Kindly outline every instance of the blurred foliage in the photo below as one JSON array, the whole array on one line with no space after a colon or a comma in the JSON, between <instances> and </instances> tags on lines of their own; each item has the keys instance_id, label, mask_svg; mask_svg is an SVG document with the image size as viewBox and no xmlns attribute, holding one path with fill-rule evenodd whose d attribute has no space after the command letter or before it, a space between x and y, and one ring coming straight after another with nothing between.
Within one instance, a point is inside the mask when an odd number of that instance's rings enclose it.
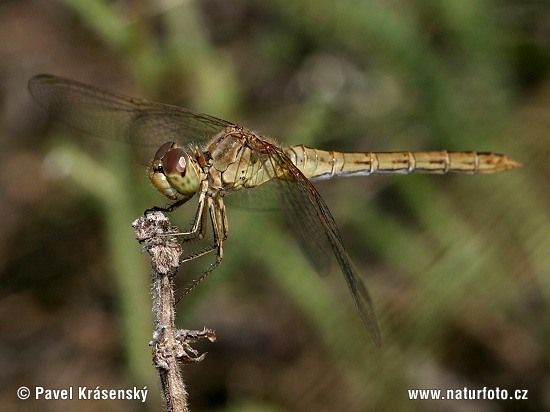
<instances>
[{"instance_id":1,"label":"blurred foliage","mask_svg":"<svg viewBox=\"0 0 550 412\"><path fill-rule=\"evenodd\" d=\"M219 340L202 348L210 353L204 362L184 369L193 410L242 411L313 411L420 410L537 411L549 409L549 308L550 241L548 141L550 98L550 7L545 0L292 1L62 0L46 3L27 0L0 3L0 50L0 208L3 218L0 260L0 361L2 365L0 399L7 410L59 410L63 404L15 399L18 386L127 388L133 386L157 389L148 344L152 328L147 283L147 258L140 255L129 224L147 207L164 204L147 183L143 166L136 164L127 148L113 142L90 139L47 119L26 93L26 81L34 74L46 71L126 94L188 107L262 131L286 144L305 144L331 150L470 150L502 152L525 165L521 170L490 176L378 176L316 183L340 226L345 245L372 294L385 342L375 349L356 314L343 279L337 273L320 281L300 254L280 215L228 208L230 232L222 265L178 307L181 327L215 329ZM411 401L407 389L463 389L528 389L524 401ZM71 411L159 410L159 396L151 394L145 404L126 402L71 402ZM209 262L201 261L184 266L179 281L182 287ZM173 217L184 226L194 213L192 202Z\"/></svg>"}]
</instances>

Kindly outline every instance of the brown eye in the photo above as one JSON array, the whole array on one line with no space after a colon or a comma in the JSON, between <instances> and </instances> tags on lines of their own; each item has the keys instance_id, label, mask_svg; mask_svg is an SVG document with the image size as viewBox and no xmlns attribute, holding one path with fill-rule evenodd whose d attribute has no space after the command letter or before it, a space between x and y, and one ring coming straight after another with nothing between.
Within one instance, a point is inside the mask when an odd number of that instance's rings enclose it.
<instances>
[{"instance_id":1,"label":"brown eye","mask_svg":"<svg viewBox=\"0 0 550 412\"><path fill-rule=\"evenodd\" d=\"M153 159L155 160L153 161L162 160L166 153L176 146L174 142L166 142L159 148L155 154L155 155Z\"/></svg>"},{"instance_id":2,"label":"brown eye","mask_svg":"<svg viewBox=\"0 0 550 412\"><path fill-rule=\"evenodd\" d=\"M195 159L191 158L185 150L179 147L174 142L167 142L161 146L156 153L150 169L149 176L152 183L160 192L171 199L175 200L190 199L199 189L201 182L199 171L199 167Z\"/></svg>"},{"instance_id":3,"label":"brown eye","mask_svg":"<svg viewBox=\"0 0 550 412\"><path fill-rule=\"evenodd\" d=\"M179 148L173 148L166 153L162 159L162 166L166 175L173 175L178 174L184 177L186 172L188 163L188 155L183 149Z\"/></svg>"}]
</instances>

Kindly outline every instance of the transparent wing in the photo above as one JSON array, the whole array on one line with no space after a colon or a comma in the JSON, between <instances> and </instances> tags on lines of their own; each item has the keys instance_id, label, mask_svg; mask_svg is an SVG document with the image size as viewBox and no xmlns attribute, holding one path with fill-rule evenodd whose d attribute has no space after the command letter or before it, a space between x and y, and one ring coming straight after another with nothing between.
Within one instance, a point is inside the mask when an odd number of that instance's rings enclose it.
<instances>
[{"instance_id":1,"label":"transparent wing","mask_svg":"<svg viewBox=\"0 0 550 412\"><path fill-rule=\"evenodd\" d=\"M244 190L240 190L231 193L224 198L224 203L228 205L238 207L238 208L252 211L271 212L280 211L281 209L278 196L272 184L268 183L252 188Z\"/></svg>"},{"instance_id":2,"label":"transparent wing","mask_svg":"<svg viewBox=\"0 0 550 412\"><path fill-rule=\"evenodd\" d=\"M376 345L381 345L381 336L370 296L364 284L356 272L343 245L341 237L333 217L323 199L307 178L298 170L287 155L281 149L269 144L264 148L268 154L268 161L273 162L273 170L278 170L277 174L280 178L272 178L267 184L274 185L288 224L309 261L318 273L325 274L330 270L331 256L335 256L356 304L360 315Z\"/></svg>"},{"instance_id":3,"label":"transparent wing","mask_svg":"<svg viewBox=\"0 0 550 412\"><path fill-rule=\"evenodd\" d=\"M157 147L168 141L175 141L184 146L204 143L232 123L180 107L129 97L95 88L75 81L47 74L39 74L30 79L28 87L31 94L42 107L59 120L84 132L104 138L123 141L136 146Z\"/></svg>"}]
</instances>

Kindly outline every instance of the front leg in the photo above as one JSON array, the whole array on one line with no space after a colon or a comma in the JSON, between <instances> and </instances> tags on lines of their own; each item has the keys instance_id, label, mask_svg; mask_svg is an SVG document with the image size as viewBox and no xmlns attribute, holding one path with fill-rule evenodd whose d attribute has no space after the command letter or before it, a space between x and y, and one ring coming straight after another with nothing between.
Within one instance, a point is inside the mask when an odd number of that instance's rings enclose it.
<instances>
[{"instance_id":1,"label":"front leg","mask_svg":"<svg viewBox=\"0 0 550 412\"><path fill-rule=\"evenodd\" d=\"M188 199L184 199L177 201L167 207L164 207L154 206L151 208L147 209L144 211L144 215L146 215L153 212L162 212L169 213L180 206L185 203Z\"/></svg>"},{"instance_id":2,"label":"front leg","mask_svg":"<svg viewBox=\"0 0 550 412\"><path fill-rule=\"evenodd\" d=\"M193 224L190 230L186 232L180 232L172 235L175 236L188 236L181 241L186 242L192 240L200 240L204 238L206 228L204 223L206 222L208 214L204 206L205 202L206 194L208 190L208 182L205 178L201 185L197 209L193 222ZM167 208L154 207L145 211L145 214L156 211L165 212L171 212L171 211L187 201L187 198L176 202Z\"/></svg>"}]
</instances>

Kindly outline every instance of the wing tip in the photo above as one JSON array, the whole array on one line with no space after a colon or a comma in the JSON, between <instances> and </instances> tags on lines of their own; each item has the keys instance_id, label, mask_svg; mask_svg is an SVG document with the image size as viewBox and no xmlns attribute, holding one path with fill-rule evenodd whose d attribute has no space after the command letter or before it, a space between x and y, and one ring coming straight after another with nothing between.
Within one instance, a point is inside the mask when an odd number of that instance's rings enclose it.
<instances>
[{"instance_id":1,"label":"wing tip","mask_svg":"<svg viewBox=\"0 0 550 412\"><path fill-rule=\"evenodd\" d=\"M376 347L381 347L382 343L382 338L379 330L377 326L376 331L370 330L369 329L369 333L372 340Z\"/></svg>"},{"instance_id":2,"label":"wing tip","mask_svg":"<svg viewBox=\"0 0 550 412\"><path fill-rule=\"evenodd\" d=\"M372 313L371 316L367 319L362 316L361 317L374 344L379 348L382 344L382 338L378 323L376 319Z\"/></svg>"}]
</instances>

